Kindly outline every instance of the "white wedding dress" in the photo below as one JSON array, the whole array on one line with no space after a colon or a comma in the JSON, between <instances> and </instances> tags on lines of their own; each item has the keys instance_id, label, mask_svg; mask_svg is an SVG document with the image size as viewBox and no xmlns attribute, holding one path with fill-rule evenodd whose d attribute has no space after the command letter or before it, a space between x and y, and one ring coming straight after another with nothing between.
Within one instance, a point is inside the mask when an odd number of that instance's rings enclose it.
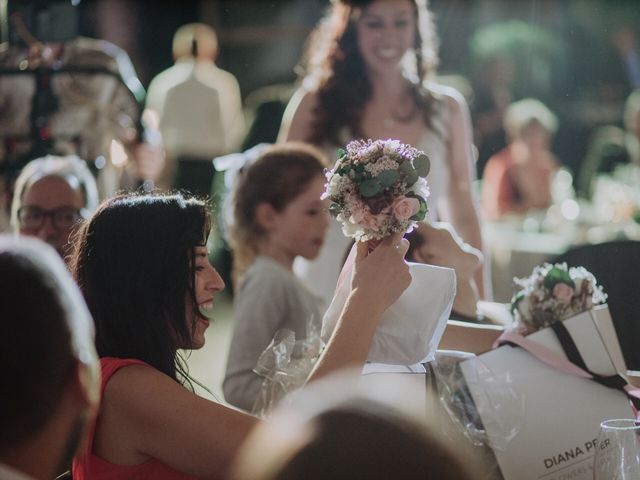
<instances>
[{"instance_id":1,"label":"white wedding dress","mask_svg":"<svg viewBox=\"0 0 640 480\"><path fill-rule=\"evenodd\" d=\"M339 222L333 220L328 230L324 244L317 258L312 261L299 257L294 261L294 273L306 285L308 289L325 302L327 308L330 304L336 289L336 283L352 240L343 234ZM448 128L450 114L446 98L442 97L435 103L432 118L432 126L423 136L416 148L425 152L430 160L431 168L427 178L430 190L430 195L428 199L429 211L426 218L430 221L438 220L438 203L448 195L450 179L450 169L447 154L450 134ZM337 159L336 151L338 147L326 145L323 149L331 160ZM436 86L432 87L436 94L442 95L449 87ZM345 145L352 136L345 134Z\"/></svg>"}]
</instances>

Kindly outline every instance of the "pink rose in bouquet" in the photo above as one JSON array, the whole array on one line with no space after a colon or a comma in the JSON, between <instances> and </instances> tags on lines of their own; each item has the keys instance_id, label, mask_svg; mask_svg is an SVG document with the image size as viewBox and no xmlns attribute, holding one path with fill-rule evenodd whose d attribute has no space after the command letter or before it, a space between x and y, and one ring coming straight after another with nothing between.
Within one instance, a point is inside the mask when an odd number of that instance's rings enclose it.
<instances>
[{"instance_id":1,"label":"pink rose in bouquet","mask_svg":"<svg viewBox=\"0 0 640 480\"><path fill-rule=\"evenodd\" d=\"M420 209L420 202L415 198L408 198L403 196L396 199L392 206L393 212L395 216L398 220L404 221L409 219L418 213Z\"/></svg>"},{"instance_id":2,"label":"pink rose in bouquet","mask_svg":"<svg viewBox=\"0 0 640 480\"><path fill-rule=\"evenodd\" d=\"M355 210L351 216L350 220L357 224L362 226L367 229L374 230L378 229L380 225L380 220L378 216L373 214L369 211L365 209L360 210Z\"/></svg>"},{"instance_id":3,"label":"pink rose in bouquet","mask_svg":"<svg viewBox=\"0 0 640 480\"><path fill-rule=\"evenodd\" d=\"M555 298L562 303L569 304L571 301L574 293L574 289L570 286L564 283L557 283L553 288L552 293Z\"/></svg>"}]
</instances>

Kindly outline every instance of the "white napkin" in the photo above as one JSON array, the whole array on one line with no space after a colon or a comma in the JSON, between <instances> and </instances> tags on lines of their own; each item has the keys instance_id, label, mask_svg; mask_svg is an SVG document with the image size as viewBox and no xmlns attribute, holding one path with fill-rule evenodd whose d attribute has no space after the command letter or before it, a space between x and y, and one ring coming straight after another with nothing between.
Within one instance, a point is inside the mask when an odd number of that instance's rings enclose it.
<instances>
[{"instance_id":1,"label":"white napkin","mask_svg":"<svg viewBox=\"0 0 640 480\"><path fill-rule=\"evenodd\" d=\"M385 311L376 330L368 356L367 361L395 365L411 365L432 360L445 328L452 306L456 291L455 273L453 269L408 262L412 279L411 284L394 304ZM351 270L340 276L345 280L339 285L333 300L323 318L322 335L326 342L334 330L349 293L352 266L347 266Z\"/></svg>"}]
</instances>

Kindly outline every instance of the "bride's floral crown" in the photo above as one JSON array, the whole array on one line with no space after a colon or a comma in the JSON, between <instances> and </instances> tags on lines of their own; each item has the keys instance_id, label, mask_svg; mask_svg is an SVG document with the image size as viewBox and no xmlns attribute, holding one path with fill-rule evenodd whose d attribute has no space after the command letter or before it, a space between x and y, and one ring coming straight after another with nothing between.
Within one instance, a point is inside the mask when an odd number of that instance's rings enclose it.
<instances>
[{"instance_id":1,"label":"bride's floral crown","mask_svg":"<svg viewBox=\"0 0 640 480\"><path fill-rule=\"evenodd\" d=\"M515 328L523 333L530 333L588 310L594 306L605 302L607 297L601 286L597 285L594 275L583 267L576 267L568 268L566 264L546 264L535 267L531 275L527 278L513 280L522 288L514 296L511 303L511 308L516 322Z\"/></svg>"},{"instance_id":2,"label":"bride's floral crown","mask_svg":"<svg viewBox=\"0 0 640 480\"><path fill-rule=\"evenodd\" d=\"M343 149L338 150L338 160L333 170L326 171L327 183L323 197L330 200L329 212L342 223L344 234L359 241L381 239L395 232L410 232L415 226L417 221L423 220L428 210L426 200L429 195L429 189L425 178L429 171L430 163L425 153L396 140L354 140Z\"/></svg>"}]
</instances>

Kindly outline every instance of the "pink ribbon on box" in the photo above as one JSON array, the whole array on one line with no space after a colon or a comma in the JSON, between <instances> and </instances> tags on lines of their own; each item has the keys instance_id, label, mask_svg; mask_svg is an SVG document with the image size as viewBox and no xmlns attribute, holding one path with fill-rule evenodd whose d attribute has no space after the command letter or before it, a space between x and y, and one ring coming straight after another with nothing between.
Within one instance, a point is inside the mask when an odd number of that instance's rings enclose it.
<instances>
[{"instance_id":1,"label":"pink ribbon on box","mask_svg":"<svg viewBox=\"0 0 640 480\"><path fill-rule=\"evenodd\" d=\"M599 378L603 378L585 370L572 362L565 357L550 349L519 334L509 331L505 331L500 336L493 344L493 349L506 344L514 344L526 350L545 364L558 371L583 378L597 381ZM640 411L634 403L634 399L640 403L640 389L627 383L622 388L630 399L631 407L636 418L640 420Z\"/></svg>"}]
</instances>

